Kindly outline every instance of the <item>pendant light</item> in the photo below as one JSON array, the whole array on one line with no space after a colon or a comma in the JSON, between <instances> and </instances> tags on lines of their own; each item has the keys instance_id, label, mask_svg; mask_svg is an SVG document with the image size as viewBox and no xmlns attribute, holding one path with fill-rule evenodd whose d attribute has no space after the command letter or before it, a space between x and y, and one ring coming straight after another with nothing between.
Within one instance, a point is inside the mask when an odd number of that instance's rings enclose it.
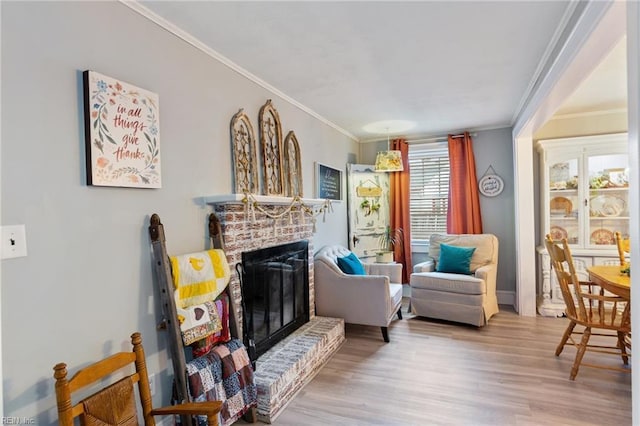
<instances>
[{"instance_id":1,"label":"pendant light","mask_svg":"<svg viewBox=\"0 0 640 426\"><path fill-rule=\"evenodd\" d=\"M390 143L389 133L389 129L387 127L387 150L378 152L376 157L375 166L375 172L395 172L404 170L402 158L401 151L397 150L391 150Z\"/></svg>"}]
</instances>

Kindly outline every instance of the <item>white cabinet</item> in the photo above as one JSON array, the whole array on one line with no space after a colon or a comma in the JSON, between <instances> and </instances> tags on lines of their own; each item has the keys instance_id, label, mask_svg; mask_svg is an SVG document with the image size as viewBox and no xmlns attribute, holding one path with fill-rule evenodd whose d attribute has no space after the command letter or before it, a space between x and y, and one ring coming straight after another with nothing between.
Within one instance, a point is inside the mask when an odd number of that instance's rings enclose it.
<instances>
[{"instance_id":1,"label":"white cabinet","mask_svg":"<svg viewBox=\"0 0 640 426\"><path fill-rule=\"evenodd\" d=\"M613 263L617 261L614 233L618 230L625 238L629 235L628 189L628 150L627 133L622 134L603 135L538 141L537 148L540 155L541 242L548 233L555 239L567 238L581 279L587 280L586 266ZM539 311L542 315L559 316L564 312L564 303L554 275L550 270L550 260L543 246L537 248L539 256L539 284L540 292Z\"/></svg>"}]
</instances>

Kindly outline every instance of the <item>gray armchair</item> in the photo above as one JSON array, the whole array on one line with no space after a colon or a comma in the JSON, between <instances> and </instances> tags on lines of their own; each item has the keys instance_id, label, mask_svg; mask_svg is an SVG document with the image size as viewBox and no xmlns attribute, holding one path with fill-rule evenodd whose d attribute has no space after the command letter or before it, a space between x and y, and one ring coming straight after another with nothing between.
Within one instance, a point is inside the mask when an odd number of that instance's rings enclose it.
<instances>
[{"instance_id":1,"label":"gray armchair","mask_svg":"<svg viewBox=\"0 0 640 426\"><path fill-rule=\"evenodd\" d=\"M389 343L388 327L394 315L401 319L402 283L402 264L391 264L363 263L367 275L350 275L343 272L339 267L337 261L338 257L347 257L351 252L342 246L334 245L324 247L318 251L314 258L314 279L316 314L322 316L342 318L348 323L377 326L381 327L384 341Z\"/></svg>"},{"instance_id":2,"label":"gray armchair","mask_svg":"<svg viewBox=\"0 0 640 426\"><path fill-rule=\"evenodd\" d=\"M499 311L496 290L496 285L498 254L498 239L493 234L432 234L430 238L429 254L432 260L415 265L410 278L411 292L411 310L415 315L471 324L480 327L486 325L491 316ZM470 275L457 273L437 272L437 266L440 259L440 247L443 243L450 246L465 247L475 247L470 263Z\"/></svg>"}]
</instances>

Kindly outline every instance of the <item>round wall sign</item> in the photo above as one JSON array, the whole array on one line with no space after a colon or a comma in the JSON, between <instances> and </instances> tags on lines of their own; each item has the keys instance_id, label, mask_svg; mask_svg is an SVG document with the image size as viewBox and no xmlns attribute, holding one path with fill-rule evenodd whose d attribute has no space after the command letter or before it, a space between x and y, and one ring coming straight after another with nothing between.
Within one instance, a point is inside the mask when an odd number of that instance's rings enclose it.
<instances>
[{"instance_id":1,"label":"round wall sign","mask_svg":"<svg viewBox=\"0 0 640 426\"><path fill-rule=\"evenodd\" d=\"M479 190L482 195L489 197L493 197L499 195L503 191L504 187L504 183L501 177L495 174L490 174L482 177L479 181Z\"/></svg>"}]
</instances>

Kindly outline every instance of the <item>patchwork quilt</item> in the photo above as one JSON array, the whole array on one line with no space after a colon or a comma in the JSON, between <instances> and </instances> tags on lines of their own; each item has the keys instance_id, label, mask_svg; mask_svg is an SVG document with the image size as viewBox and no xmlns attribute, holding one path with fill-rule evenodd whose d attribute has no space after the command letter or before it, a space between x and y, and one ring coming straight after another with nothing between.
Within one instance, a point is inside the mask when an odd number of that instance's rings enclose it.
<instances>
[{"instance_id":1,"label":"patchwork quilt","mask_svg":"<svg viewBox=\"0 0 640 426\"><path fill-rule=\"evenodd\" d=\"M253 379L253 370L245 348L240 339L233 339L226 343L219 344L206 354L187 363L188 385L191 398L193 402L212 400L219 400L223 401L219 422L221 426L228 426L237 420L252 406L257 406L257 389ZM206 416L198 416L198 426L207 425Z\"/></svg>"}]
</instances>

